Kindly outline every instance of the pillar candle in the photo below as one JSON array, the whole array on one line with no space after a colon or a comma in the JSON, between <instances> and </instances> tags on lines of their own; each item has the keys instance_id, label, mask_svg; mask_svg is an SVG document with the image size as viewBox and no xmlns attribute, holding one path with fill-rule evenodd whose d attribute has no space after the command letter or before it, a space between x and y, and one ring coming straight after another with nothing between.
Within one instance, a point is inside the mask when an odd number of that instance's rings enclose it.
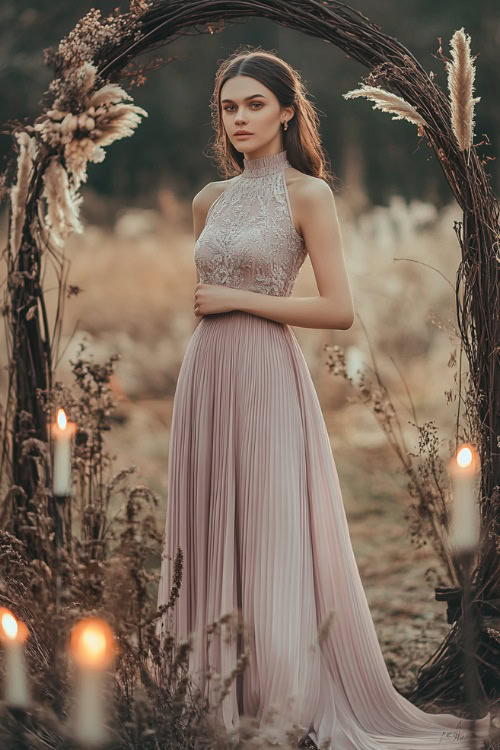
<instances>
[{"instance_id":1,"label":"pillar candle","mask_svg":"<svg viewBox=\"0 0 500 750\"><path fill-rule=\"evenodd\" d=\"M53 472L53 491L55 495L63 496L67 496L71 494L71 440L73 435L76 430L76 424L68 421L65 414L64 409L60 408L57 413L57 419L56 423L52 425L52 435L55 441Z\"/></svg>"},{"instance_id":2,"label":"pillar candle","mask_svg":"<svg viewBox=\"0 0 500 750\"><path fill-rule=\"evenodd\" d=\"M477 493L477 479L478 457L477 453L472 445L464 444L457 452L448 467L452 480L453 497L451 519L451 539L457 550L471 550L475 548L478 542L479 532L479 519Z\"/></svg>"},{"instance_id":3,"label":"pillar candle","mask_svg":"<svg viewBox=\"0 0 500 750\"><path fill-rule=\"evenodd\" d=\"M5 608L0 608L0 637L4 645L5 653L5 689L4 700L8 706L19 708L27 708L30 704L30 700L24 655L24 643L29 633L28 629L24 623L18 620L11 611Z\"/></svg>"},{"instance_id":4,"label":"pillar candle","mask_svg":"<svg viewBox=\"0 0 500 750\"><path fill-rule=\"evenodd\" d=\"M106 696L106 681L108 668L114 659L116 651L112 631L108 624L98 618L88 618L79 622L73 629L71 636L71 653L76 666L74 722L74 736L77 741L88 746L101 745L109 740L105 724L107 715Z\"/></svg>"}]
</instances>

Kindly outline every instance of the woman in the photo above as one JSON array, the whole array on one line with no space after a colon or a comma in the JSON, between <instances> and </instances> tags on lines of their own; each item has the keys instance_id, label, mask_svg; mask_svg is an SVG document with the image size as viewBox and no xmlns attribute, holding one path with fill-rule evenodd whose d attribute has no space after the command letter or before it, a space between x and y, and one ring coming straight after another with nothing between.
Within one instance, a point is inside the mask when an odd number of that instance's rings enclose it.
<instances>
[{"instance_id":1,"label":"woman","mask_svg":"<svg viewBox=\"0 0 500 750\"><path fill-rule=\"evenodd\" d=\"M158 634L170 630L180 639L195 638L189 666L208 698L217 701L214 680L204 679L208 668L228 676L245 646L250 660L217 711L227 730L236 728L242 715L255 717L272 742L279 742L288 726L299 724L304 742L321 744L328 736L332 750L466 748L469 723L450 714L427 714L402 697L393 686L384 661L352 549L336 468L318 398L305 360L291 326L346 330L353 324L354 310L333 194L328 182L318 132L318 117L306 97L298 74L275 54L247 49L230 57L218 69L212 106L216 133L215 152L229 179L208 184L194 197L195 261L198 274L194 308L198 321L182 362L174 400L168 467L169 492L158 606L170 599L174 558L179 545L183 552L183 581L174 611L158 623ZM216 632L207 640L206 627L230 611L239 614L248 632L245 644ZM294 282L308 252L319 290L315 298L291 298ZM479 735L488 735L489 714L475 724ZM330 621L325 635L318 640L318 631Z\"/></svg>"}]
</instances>

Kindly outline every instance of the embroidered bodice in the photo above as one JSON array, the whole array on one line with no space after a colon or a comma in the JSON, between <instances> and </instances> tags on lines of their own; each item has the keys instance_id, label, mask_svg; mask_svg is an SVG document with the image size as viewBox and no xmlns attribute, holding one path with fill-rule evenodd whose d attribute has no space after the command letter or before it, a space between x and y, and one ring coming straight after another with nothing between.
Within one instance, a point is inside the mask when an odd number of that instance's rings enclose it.
<instances>
[{"instance_id":1,"label":"embroidered bodice","mask_svg":"<svg viewBox=\"0 0 500 750\"><path fill-rule=\"evenodd\" d=\"M284 169L291 166L284 150L279 153L244 161L244 168L241 174L225 188L208 210L205 226L196 242L194 252L195 263L202 283L219 284L276 296L290 296L299 271L307 253L304 240L294 227Z\"/></svg>"}]
</instances>

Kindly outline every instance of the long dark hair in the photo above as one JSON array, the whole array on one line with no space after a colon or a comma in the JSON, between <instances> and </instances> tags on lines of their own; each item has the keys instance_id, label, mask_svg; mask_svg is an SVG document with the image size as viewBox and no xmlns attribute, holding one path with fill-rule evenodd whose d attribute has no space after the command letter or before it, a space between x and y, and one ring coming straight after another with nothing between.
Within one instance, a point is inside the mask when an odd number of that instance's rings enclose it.
<instances>
[{"instance_id":1,"label":"long dark hair","mask_svg":"<svg viewBox=\"0 0 500 750\"><path fill-rule=\"evenodd\" d=\"M306 97L306 93L299 73L286 62L272 52L266 51L259 47L245 46L240 47L221 63L216 73L214 90L210 103L212 122L216 135L210 150L220 169L226 179L241 173L243 169L243 154L234 147L227 135L222 120L220 98L221 88L227 80L238 75L244 75L254 78L270 89L274 93L282 107L294 106L294 115L288 122L288 129L281 132L288 160L292 166L303 173L324 179L333 189L339 182L329 169L328 158L321 144L319 132L319 117L313 105Z\"/></svg>"}]
</instances>

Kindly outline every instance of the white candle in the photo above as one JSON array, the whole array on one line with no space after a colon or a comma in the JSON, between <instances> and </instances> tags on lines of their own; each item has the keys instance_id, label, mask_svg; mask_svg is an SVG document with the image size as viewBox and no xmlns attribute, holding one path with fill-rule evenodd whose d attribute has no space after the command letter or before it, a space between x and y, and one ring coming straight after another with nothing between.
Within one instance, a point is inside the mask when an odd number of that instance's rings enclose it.
<instances>
[{"instance_id":1,"label":"white candle","mask_svg":"<svg viewBox=\"0 0 500 750\"><path fill-rule=\"evenodd\" d=\"M29 633L25 624L20 621L6 608L0 608L0 635L5 648L5 693L4 698L7 705L18 708L28 708L30 704L30 699L24 657L24 642Z\"/></svg>"},{"instance_id":2,"label":"white candle","mask_svg":"<svg viewBox=\"0 0 500 750\"><path fill-rule=\"evenodd\" d=\"M81 743L87 745L98 745L106 742L108 738L105 727L105 715L103 695L104 681L102 672L79 667L76 688L76 709L74 729L74 737Z\"/></svg>"},{"instance_id":3,"label":"white candle","mask_svg":"<svg viewBox=\"0 0 500 750\"><path fill-rule=\"evenodd\" d=\"M71 494L71 439L76 429L76 424L68 421L65 414L64 409L60 408L57 413L57 422L52 425L52 435L55 441L53 472L53 494L61 496L67 496Z\"/></svg>"},{"instance_id":4,"label":"white candle","mask_svg":"<svg viewBox=\"0 0 500 750\"><path fill-rule=\"evenodd\" d=\"M451 541L458 550L468 551L472 550L477 546L479 535L479 517L477 495L477 478L478 456L473 446L466 444L459 449L449 465L449 472L452 478L453 496L453 501L451 517Z\"/></svg>"},{"instance_id":5,"label":"white candle","mask_svg":"<svg viewBox=\"0 0 500 750\"><path fill-rule=\"evenodd\" d=\"M74 737L77 741L88 746L103 744L110 739L105 725L107 712L106 707L106 688L107 670L114 659L116 651L112 631L107 623L97 618L88 618L78 623L73 629L71 637L71 650L77 669L75 694Z\"/></svg>"}]
</instances>

